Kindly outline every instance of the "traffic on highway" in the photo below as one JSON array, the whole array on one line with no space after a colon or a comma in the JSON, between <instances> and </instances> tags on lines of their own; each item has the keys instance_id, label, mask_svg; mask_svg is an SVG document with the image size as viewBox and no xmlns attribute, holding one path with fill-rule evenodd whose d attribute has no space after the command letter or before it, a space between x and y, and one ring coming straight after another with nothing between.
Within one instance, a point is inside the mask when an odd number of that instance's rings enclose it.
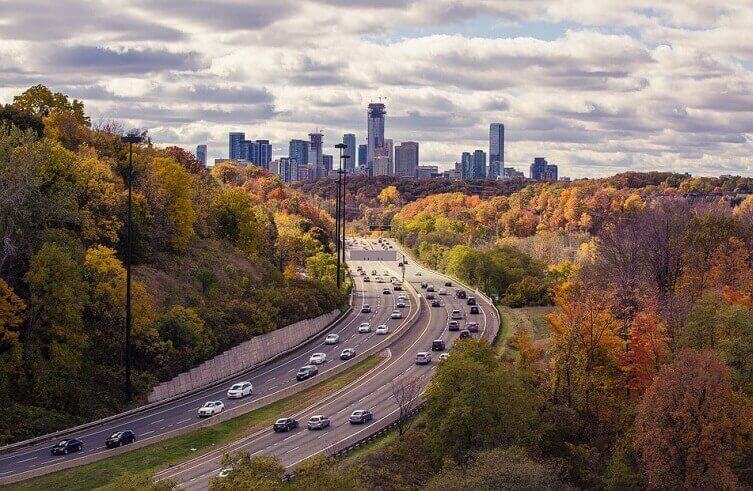
<instances>
[{"instance_id":1,"label":"traffic on highway","mask_svg":"<svg viewBox=\"0 0 753 491\"><path fill-rule=\"evenodd\" d=\"M347 241L348 252L359 249L377 252L398 251L384 256L395 260L348 260L354 286L351 311L339 324L294 351L264 366L239 375L229 383L217 384L189 396L99 424L51 442L43 442L0 455L0 479L10 476L30 477L69 458L72 465L87 462L94 453L106 458L107 452L146 439L155 441L179 428L200 427L227 410L241 411L258 407L259 400L272 399L276 393L311 379L320 380L336 366L356 362L362 352L382 342L385 346L385 360L351 384L312 404L297 414L280 414L268 429L251 435L240 435L237 441L157 474L154 478L176 480L188 488L205 489L210 479L226 472L220 465L224 453L246 449L251 455L274 454L287 466L292 466L316 454L336 451L342 445L392 421L397 417L392 385L407 380L418 380L425 387L436 364L447 358L453 342L462 337L493 337L498 327L495 308L440 274L421 267L405 257L393 239L351 239Z\"/></svg>"}]
</instances>

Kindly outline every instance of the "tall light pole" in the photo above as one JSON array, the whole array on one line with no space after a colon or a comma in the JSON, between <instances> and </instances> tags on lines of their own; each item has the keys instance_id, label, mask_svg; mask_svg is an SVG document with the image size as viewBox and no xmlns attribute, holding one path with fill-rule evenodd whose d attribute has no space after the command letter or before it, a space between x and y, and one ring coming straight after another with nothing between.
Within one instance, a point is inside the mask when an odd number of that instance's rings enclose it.
<instances>
[{"instance_id":1,"label":"tall light pole","mask_svg":"<svg viewBox=\"0 0 753 491\"><path fill-rule=\"evenodd\" d=\"M132 158L133 154L133 143L139 144L142 140L141 135L131 134L122 137L122 141L129 144L129 159L127 173L127 187L128 191L127 206L127 224L126 247L126 310L125 333L124 361L125 367L125 396L128 403L132 403L131 366L131 274L132 250L132 188L133 166Z\"/></svg>"},{"instance_id":2,"label":"tall light pole","mask_svg":"<svg viewBox=\"0 0 753 491\"><path fill-rule=\"evenodd\" d=\"M351 157L347 155L344 155L340 157L342 160L340 173L342 178L341 180L342 194L340 199L342 215L341 224L342 241L341 252L343 265L345 262L345 247L346 225L345 193L346 188L345 188L347 173L347 159Z\"/></svg>"},{"instance_id":3,"label":"tall light pole","mask_svg":"<svg viewBox=\"0 0 753 491\"><path fill-rule=\"evenodd\" d=\"M344 160L343 151L347 146L341 143L334 146L339 150L339 160L340 160L338 172L336 210L336 233L335 231L336 241L337 267L337 277L336 284L339 291L341 281L341 249L344 248L344 243L341 242L341 228L344 229L344 224L341 224L341 220L342 202L340 193Z\"/></svg>"}]
</instances>

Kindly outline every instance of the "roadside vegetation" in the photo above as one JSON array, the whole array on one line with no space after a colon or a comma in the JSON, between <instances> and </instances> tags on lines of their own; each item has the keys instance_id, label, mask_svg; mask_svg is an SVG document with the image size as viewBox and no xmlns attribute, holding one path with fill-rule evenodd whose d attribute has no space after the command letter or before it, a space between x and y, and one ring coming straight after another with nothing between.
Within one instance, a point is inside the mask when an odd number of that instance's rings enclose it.
<instances>
[{"instance_id":1,"label":"roadside vegetation","mask_svg":"<svg viewBox=\"0 0 753 491\"><path fill-rule=\"evenodd\" d=\"M35 85L0 110L0 446L116 413L128 408L122 391L124 344L127 144L121 143L122 129L115 123L92 125L80 101ZM144 133L144 143L134 146L133 203L133 298L134 386L138 402L144 399L154 385L256 335L345 306L348 298L334 288L334 259L330 238L332 218L301 195L256 166L216 165L211 172L201 167L192 155L177 147L155 148Z\"/></svg>"},{"instance_id":2,"label":"roadside vegetation","mask_svg":"<svg viewBox=\"0 0 753 491\"><path fill-rule=\"evenodd\" d=\"M46 490L50 489L73 490L86 490L100 488L116 490L159 489L170 489L174 484L168 481L154 486L150 478L154 473L220 447L242 437L270 427L280 415L294 414L310 405L313 400L320 399L346 386L379 364L380 357L370 356L347 371L327 381L322 382L304 391L227 421L139 449L90 464L62 471L14 485L8 488L16 490Z\"/></svg>"}]
</instances>

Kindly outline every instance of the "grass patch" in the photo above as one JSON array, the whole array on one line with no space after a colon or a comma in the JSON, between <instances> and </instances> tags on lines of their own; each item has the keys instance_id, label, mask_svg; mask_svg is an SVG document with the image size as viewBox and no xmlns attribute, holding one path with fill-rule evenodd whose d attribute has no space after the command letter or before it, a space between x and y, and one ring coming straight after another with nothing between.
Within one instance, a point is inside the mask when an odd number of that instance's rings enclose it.
<instances>
[{"instance_id":1,"label":"grass patch","mask_svg":"<svg viewBox=\"0 0 753 491\"><path fill-rule=\"evenodd\" d=\"M501 314L502 332L494 344L495 348L500 355L504 353L507 347L506 340L515 335L519 330L524 329L530 334L534 341L550 337L551 333L551 327L546 318L547 314L556 310L558 307L550 306L543 307L526 307L518 308L500 307Z\"/></svg>"},{"instance_id":2,"label":"grass patch","mask_svg":"<svg viewBox=\"0 0 753 491\"><path fill-rule=\"evenodd\" d=\"M280 416L297 412L310 405L312 401L323 397L347 385L376 366L381 359L373 354L345 372L332 379L322 382L299 393L219 424L208 427L111 458L32 479L12 485L8 489L21 490L83 490L101 487L125 475L146 473L151 474L213 450L217 447L269 426Z\"/></svg>"}]
</instances>

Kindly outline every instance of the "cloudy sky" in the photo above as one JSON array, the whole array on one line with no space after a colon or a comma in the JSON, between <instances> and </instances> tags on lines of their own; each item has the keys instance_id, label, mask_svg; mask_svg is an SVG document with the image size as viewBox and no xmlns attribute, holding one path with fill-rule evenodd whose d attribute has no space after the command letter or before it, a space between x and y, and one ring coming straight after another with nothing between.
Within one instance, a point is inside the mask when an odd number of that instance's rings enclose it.
<instances>
[{"instance_id":1,"label":"cloudy sky","mask_svg":"<svg viewBox=\"0 0 753 491\"><path fill-rule=\"evenodd\" d=\"M156 142L193 149L197 143L208 143L210 158L227 156L227 131L244 130L249 138L272 140L276 156L287 155L287 141L322 128L328 148L349 131L365 141L365 108L370 99L387 98L387 138L420 141L422 162L446 166L458 160L461 152L487 148L489 122L504 122L507 130L506 164L526 170L535 155L560 165L560 174L577 177L606 175L625 170L673 170L702 175L753 174L753 0L214 0L210 1L148 0L0 0L0 101L5 102L29 86L40 82L84 101L95 122L114 119L149 130Z\"/></svg>"}]
</instances>

